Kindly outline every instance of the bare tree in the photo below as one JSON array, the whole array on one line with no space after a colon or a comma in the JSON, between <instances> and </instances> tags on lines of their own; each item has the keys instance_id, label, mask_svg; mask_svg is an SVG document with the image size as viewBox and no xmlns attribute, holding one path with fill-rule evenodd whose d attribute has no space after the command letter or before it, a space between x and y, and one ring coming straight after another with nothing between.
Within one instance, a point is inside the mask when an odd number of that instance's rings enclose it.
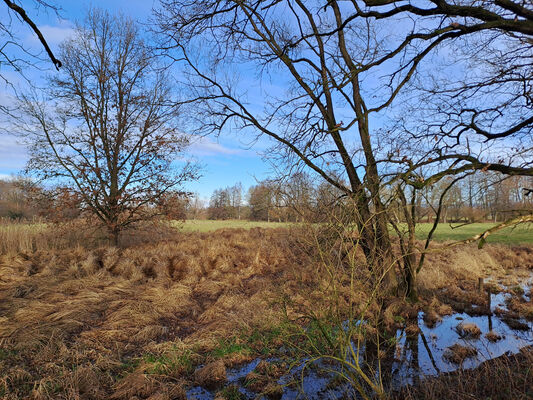
<instances>
[{"instance_id":1,"label":"bare tree","mask_svg":"<svg viewBox=\"0 0 533 400\"><path fill-rule=\"evenodd\" d=\"M272 216L274 200L274 191L271 185L267 182L259 182L257 185L250 187L248 195L248 202L250 209L250 220L262 220L270 222Z\"/></svg>"},{"instance_id":2,"label":"bare tree","mask_svg":"<svg viewBox=\"0 0 533 400\"><path fill-rule=\"evenodd\" d=\"M241 218L241 209L243 204L242 193L242 184L239 182L229 188L230 202L232 210L232 218L236 218L240 220Z\"/></svg>"},{"instance_id":3,"label":"bare tree","mask_svg":"<svg viewBox=\"0 0 533 400\"><path fill-rule=\"evenodd\" d=\"M366 265L384 288L394 285L393 267L396 263L388 227L391 217L388 208L391 202L399 200L410 217L417 217L414 206L418 192L448 176L461 179L476 170L491 170L509 174L532 174L533 170L528 163L515 164L506 160L487 161L466 145L453 152L444 152L434 146L429 129L418 135L405 123L392 134L381 132L372 124L385 114L407 88L413 88L418 71L427 57L446 44L477 32L500 32L505 29L509 35L529 35L529 21L520 16L517 23L506 17L495 22L480 6L473 6L470 11L481 13L481 21L465 25L445 17L429 6L445 2L428 0L429 10L419 9L408 2L382 1L320 2L286 1L179 1L163 1L156 14L165 54L184 68L190 89L189 101L197 114L197 127L207 133L220 133L226 129L237 128L245 135L266 135L278 143L270 153L290 165L299 164L313 171L353 201L357 210L353 215L361 236L360 244L366 257ZM268 87L262 92L250 94L250 84L239 84L238 74L252 70L257 72L254 81ZM401 267L409 290L413 290L416 268L412 259L400 257L405 262ZM522 131L531 124L527 118L511 128L512 132ZM414 18L402 18L403 13L409 13ZM462 15L453 6L454 15ZM270 84L273 75L277 85ZM409 241L414 241L414 228ZM526 39L521 46L530 46Z\"/></svg>"},{"instance_id":4,"label":"bare tree","mask_svg":"<svg viewBox=\"0 0 533 400\"><path fill-rule=\"evenodd\" d=\"M133 223L159 213L158 202L164 201L187 180L196 178L197 170L194 165L177 158L188 144L188 139L177 127L177 109L172 100L172 88L165 74L154 67L155 63L134 22L122 17L114 17L102 11L94 10L88 14L84 26L77 27L74 37L61 45L60 57L65 60L61 75L49 79L49 89L40 97L34 93L21 97L20 108L22 113L19 131L27 135L31 146L27 171L43 179L51 179L63 186L67 184L70 191L79 197L83 208L93 214L108 230L111 239L116 245L121 230Z\"/></svg>"},{"instance_id":5,"label":"bare tree","mask_svg":"<svg viewBox=\"0 0 533 400\"><path fill-rule=\"evenodd\" d=\"M232 217L231 208L231 193L228 187L224 189L216 189L212 194L210 199L208 211L208 215L209 219L219 220L223 220L228 219Z\"/></svg>"}]
</instances>

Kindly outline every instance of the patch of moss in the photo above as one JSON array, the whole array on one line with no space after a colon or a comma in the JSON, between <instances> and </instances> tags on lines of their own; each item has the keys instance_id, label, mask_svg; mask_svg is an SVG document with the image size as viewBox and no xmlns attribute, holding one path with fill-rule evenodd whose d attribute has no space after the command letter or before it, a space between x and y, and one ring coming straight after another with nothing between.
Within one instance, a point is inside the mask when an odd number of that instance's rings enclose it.
<instances>
[{"instance_id":1,"label":"patch of moss","mask_svg":"<svg viewBox=\"0 0 533 400\"><path fill-rule=\"evenodd\" d=\"M222 359L230 355L238 353L245 354L250 354L252 351L248 344L243 342L236 338L232 338L220 341L218 346L212 350L210 354L213 358L218 359Z\"/></svg>"}]
</instances>

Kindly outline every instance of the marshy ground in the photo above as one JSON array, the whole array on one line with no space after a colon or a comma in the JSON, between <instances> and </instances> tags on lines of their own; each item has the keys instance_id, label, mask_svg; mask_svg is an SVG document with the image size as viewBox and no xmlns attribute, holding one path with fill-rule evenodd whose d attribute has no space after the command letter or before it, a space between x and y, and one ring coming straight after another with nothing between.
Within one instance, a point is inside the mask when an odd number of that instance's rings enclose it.
<instances>
[{"instance_id":1,"label":"marshy ground","mask_svg":"<svg viewBox=\"0 0 533 400\"><path fill-rule=\"evenodd\" d=\"M235 399L247 397L290 398L300 396L300 375L291 375L288 371L301 371L302 360L333 351L339 334L334 325L367 307L368 322L374 318L364 274L355 277L340 269L334 278L312 254L301 230L288 228L270 229L255 228L179 233L166 240L120 249L112 247L55 249L24 251L0 255L0 397L7 399L153 399L217 398ZM499 350L515 333L524 339L511 349L525 348L512 365L525 366L531 354L533 306L529 281L533 270L533 250L526 246L487 245L482 251L470 245L431 254L419 278L420 302L414 303L390 298L379 318L390 334L390 346L374 352L384 365L420 366L425 359L430 370L434 363L441 373L479 365L487 353L457 348L493 343ZM483 366L475 371L497 374L504 383L510 375L516 378L508 388L517 396L531 394L531 369L491 368ZM401 385L417 383L411 374L388 377L392 396L408 398L437 398L422 383L403 390ZM346 386L346 380L331 378L317 366L310 366L310 372L326 382L317 393L318 399ZM437 379L447 382L462 376L450 374ZM448 327L454 334L435 333L438 327ZM491 336L483 322L492 317ZM482 290L476 288L480 277L486 282ZM366 333L373 334L370 322ZM439 342L440 335L450 342ZM496 357L506 352L493 351ZM487 289L492 293L490 306ZM511 361L497 361L509 366Z\"/></svg>"}]
</instances>

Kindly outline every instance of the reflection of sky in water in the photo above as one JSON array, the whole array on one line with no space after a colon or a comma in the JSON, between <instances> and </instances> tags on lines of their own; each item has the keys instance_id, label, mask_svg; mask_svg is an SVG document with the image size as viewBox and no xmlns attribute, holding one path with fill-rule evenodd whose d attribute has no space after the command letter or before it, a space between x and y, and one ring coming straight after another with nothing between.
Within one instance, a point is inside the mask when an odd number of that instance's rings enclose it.
<instances>
[{"instance_id":1,"label":"reflection of sky in water","mask_svg":"<svg viewBox=\"0 0 533 400\"><path fill-rule=\"evenodd\" d=\"M448 372L458 369L457 365L444 360L443 355L446 349L456 343L466 346L474 347L478 352L477 356L465 359L462 365L464 369L475 368L482 362L502 355L508 352L515 353L522 347L533 344L532 322L528 323L529 331L518 331L510 329L505 323L495 316L476 316L472 317L464 313L444 317L434 328L429 328L424 325L421 314L419 318L419 326L422 332L413 342L409 344L404 334L398 333L399 343L404 349L399 360L393 364L393 377L395 385L400 385L412 382L419 371L421 375L435 375L441 372ZM455 328L461 321L456 318L461 318L468 323L474 323L480 328L482 333L479 339L462 339ZM493 343L487 340L484 335L489 331L490 324L493 331L504 337L500 340ZM418 354L409 349L409 345L416 346Z\"/></svg>"},{"instance_id":2,"label":"reflection of sky in water","mask_svg":"<svg viewBox=\"0 0 533 400\"><path fill-rule=\"evenodd\" d=\"M462 366L465 369L474 368L484 361L509 353L517 353L522 346L533 345L533 323L523 320L519 320L528 325L529 329L525 331L512 330L508 325L496 316L470 316L464 312L445 317L431 329L423 323L423 313L419 313L418 325L421 331L418 335L407 338L403 331L397 331L397 349L392 367L392 387L397 387L414 382L419 378L457 370L459 366L444 360L443 355L447 348L457 343L466 346L474 347L478 352L477 356L465 359ZM336 376L332 366L320 361L314 363L317 368L306 367L302 376L304 359L301 366L293 369L291 374L281 378L278 383L284 385L294 380L299 384L285 387L282 399L340 399L347 395L352 398L355 396L350 386L343 380L338 381L338 386L331 385L331 379ZM245 399L255 399L257 395L243 387L244 378L259 364L260 358L249 363L228 371L228 385L236 384ZM467 323L475 323L482 332L478 339L465 339L460 337L456 330L457 325L463 321ZM188 397L200 400L214 399L215 393L195 386L187 392ZM497 308L506 309L505 302L510 293L491 294L491 311ZM524 290L524 299L529 301L531 294L531 283L531 278L521 286ZM491 330L504 338L494 343L487 340L484 335ZM276 361L274 358L267 361ZM390 386L384 383L386 388Z\"/></svg>"}]
</instances>

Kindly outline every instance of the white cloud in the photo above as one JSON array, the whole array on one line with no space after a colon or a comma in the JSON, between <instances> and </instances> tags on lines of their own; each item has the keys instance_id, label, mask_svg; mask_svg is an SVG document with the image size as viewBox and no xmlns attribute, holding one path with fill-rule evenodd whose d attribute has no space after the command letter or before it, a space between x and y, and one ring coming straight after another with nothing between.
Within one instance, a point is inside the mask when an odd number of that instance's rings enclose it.
<instances>
[{"instance_id":1,"label":"white cloud","mask_svg":"<svg viewBox=\"0 0 533 400\"><path fill-rule=\"evenodd\" d=\"M205 137L202 137L193 142L189 149L189 153L198 156L207 156L230 155L240 155L244 154L244 150L236 148L227 147L219 143L211 141L211 140Z\"/></svg>"},{"instance_id":2,"label":"white cloud","mask_svg":"<svg viewBox=\"0 0 533 400\"><path fill-rule=\"evenodd\" d=\"M25 146L19 142L19 139L11 135L5 134L0 134L0 169L7 170L19 170L25 167L28 156Z\"/></svg>"},{"instance_id":3,"label":"white cloud","mask_svg":"<svg viewBox=\"0 0 533 400\"><path fill-rule=\"evenodd\" d=\"M61 20L57 26L47 25L41 25L38 27L41 32L45 38L47 42L52 48L57 46L66 39L70 37L74 34L74 29L71 23L66 20ZM26 39L27 42L33 46L41 44L37 36L31 31Z\"/></svg>"},{"instance_id":4,"label":"white cloud","mask_svg":"<svg viewBox=\"0 0 533 400\"><path fill-rule=\"evenodd\" d=\"M7 181L11 180L16 177L12 174L8 174L0 173L0 180Z\"/></svg>"}]
</instances>

